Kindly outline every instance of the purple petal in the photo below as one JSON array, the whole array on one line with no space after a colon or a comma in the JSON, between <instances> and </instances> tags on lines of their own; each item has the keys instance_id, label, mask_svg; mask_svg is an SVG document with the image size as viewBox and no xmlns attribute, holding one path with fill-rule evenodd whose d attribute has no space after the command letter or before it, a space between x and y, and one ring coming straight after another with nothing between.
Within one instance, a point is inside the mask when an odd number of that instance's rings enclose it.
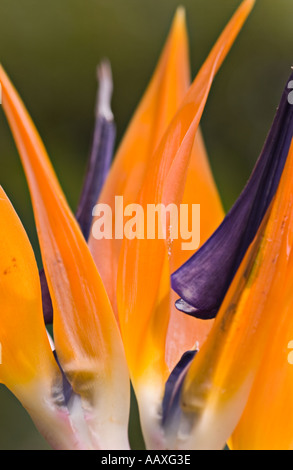
<instances>
[{"instance_id":1,"label":"purple petal","mask_svg":"<svg viewBox=\"0 0 293 470\"><path fill-rule=\"evenodd\" d=\"M53 353L54 357L56 361L62 375L62 386L64 405L67 406L74 392L73 393L73 389L66 376L62 368L59 360L57 354L56 350L54 348Z\"/></svg>"},{"instance_id":2,"label":"purple petal","mask_svg":"<svg viewBox=\"0 0 293 470\"><path fill-rule=\"evenodd\" d=\"M271 129L261 155L247 184L237 201L214 234L187 262L172 275L172 286L174 290L181 298L175 305L179 310L198 318L207 319L215 317L236 272L249 246L253 240L277 190L290 147L293 135L293 108L288 96L290 92L289 83L293 78L292 74L284 92Z\"/></svg>"},{"instance_id":3,"label":"purple petal","mask_svg":"<svg viewBox=\"0 0 293 470\"><path fill-rule=\"evenodd\" d=\"M92 221L92 211L97 201L111 165L113 154L116 134L116 130L111 109L112 83L111 69L108 62L104 62L98 67L99 90L97 101L95 127L91 153L81 195L76 214L76 218L80 226L86 240L88 240Z\"/></svg>"},{"instance_id":4,"label":"purple petal","mask_svg":"<svg viewBox=\"0 0 293 470\"><path fill-rule=\"evenodd\" d=\"M98 68L98 74L99 86L97 100L95 125L92 146L85 178L76 214L76 218L79 224L85 238L87 241L90 233L92 219L92 213L93 209L96 204L111 165L113 154L116 134L116 130L111 109L112 86L112 78L110 64L104 60ZM52 323L53 319L53 311L51 299L44 271L39 272L41 285L44 317L46 325Z\"/></svg>"},{"instance_id":5,"label":"purple petal","mask_svg":"<svg viewBox=\"0 0 293 470\"><path fill-rule=\"evenodd\" d=\"M51 298L46 278L44 270L42 268L39 273L40 281L41 285L42 299L43 312L45 323L46 324L51 324L53 321L53 310Z\"/></svg>"},{"instance_id":6,"label":"purple petal","mask_svg":"<svg viewBox=\"0 0 293 470\"><path fill-rule=\"evenodd\" d=\"M172 422L176 420L178 413L180 417L180 402L181 392L185 377L191 363L197 353L196 349L192 351L187 351L182 357L179 362L171 373L167 382L166 381L165 390L162 406L162 423L164 427L169 428Z\"/></svg>"}]
</instances>

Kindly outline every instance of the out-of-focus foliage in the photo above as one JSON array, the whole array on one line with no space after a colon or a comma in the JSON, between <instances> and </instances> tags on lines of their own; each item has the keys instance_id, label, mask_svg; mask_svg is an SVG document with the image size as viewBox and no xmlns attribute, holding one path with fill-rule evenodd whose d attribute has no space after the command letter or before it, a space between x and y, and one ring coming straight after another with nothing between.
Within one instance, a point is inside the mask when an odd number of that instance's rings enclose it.
<instances>
[{"instance_id":1,"label":"out-of-focus foliage","mask_svg":"<svg viewBox=\"0 0 293 470\"><path fill-rule=\"evenodd\" d=\"M40 132L72 208L76 207L89 150L93 125L96 84L96 64L106 56L112 63L115 88L113 103L119 140L148 82L163 44L176 8L180 3L186 7L189 31L192 72L194 76L226 22L240 2L234 0L147 0L36 0L0 0L0 59L23 98ZM293 2L286 0L258 0L257 5L235 44L216 80L201 123L214 174L226 209L230 207L244 185L259 154L274 115L278 100L292 64L293 39L292 28ZM5 120L0 112L0 182L12 201L26 228L40 264L39 251L28 191L16 151ZM47 445L35 430L28 416L16 401L4 388L0 386L0 449L47 449ZM137 422L137 412L132 412L131 439L134 448L140 448L141 442Z\"/></svg>"}]
</instances>

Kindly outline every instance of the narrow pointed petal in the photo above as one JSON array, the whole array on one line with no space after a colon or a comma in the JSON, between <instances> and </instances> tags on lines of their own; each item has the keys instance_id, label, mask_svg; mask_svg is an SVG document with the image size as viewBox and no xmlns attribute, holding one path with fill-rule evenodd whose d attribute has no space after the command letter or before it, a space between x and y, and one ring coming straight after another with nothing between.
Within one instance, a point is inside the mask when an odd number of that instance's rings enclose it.
<instances>
[{"instance_id":1,"label":"narrow pointed petal","mask_svg":"<svg viewBox=\"0 0 293 470\"><path fill-rule=\"evenodd\" d=\"M249 427L247 420L244 429L247 433L247 438L242 433L242 448L245 441L253 447L268 447L272 442L266 426L269 422L279 445L283 438L283 445L292 448L292 436L290 426L286 424L292 414L292 409L290 399L283 408L278 406L289 394L286 385L292 386L292 371L286 357L288 340L292 332L293 322L290 314L292 303L292 214L293 141L292 141L287 162L276 195L264 219L256 237L244 258L229 289L207 340L191 364L183 385L181 400L182 413L180 426L177 422L177 432L183 424L190 423L190 433L182 444L182 448L203 449L222 449L238 423L249 398L251 405ZM234 445L241 442L236 430ZM254 388L261 383L260 392ZM255 403L253 391L259 399ZM272 397L281 401L271 402ZM257 404L262 410L258 415ZM262 423L265 412L268 416ZM264 433L262 437L259 432L261 428ZM266 407L269 399L271 405ZM256 425L256 432L252 431Z\"/></svg>"},{"instance_id":2,"label":"narrow pointed petal","mask_svg":"<svg viewBox=\"0 0 293 470\"><path fill-rule=\"evenodd\" d=\"M116 155L110 172L98 202L103 204L107 204L111 207L113 215L112 226L115 227L115 196L123 196L124 207L136 202L141 187L144 179L148 163L182 100L189 86L190 76L187 39L184 10L180 8L177 12L172 28L157 66L150 83L133 117ZM102 277L112 304L116 312L116 285L118 262L122 240L115 236L110 240L105 239L99 240L94 239L92 231L89 240L89 246Z\"/></svg>"},{"instance_id":3,"label":"narrow pointed petal","mask_svg":"<svg viewBox=\"0 0 293 470\"><path fill-rule=\"evenodd\" d=\"M86 240L88 240L92 223L92 215L93 209L98 199L109 172L112 161L116 132L113 115L111 109L111 101L113 85L110 65L106 60L98 66L98 76L99 84L96 111L96 116L95 125L92 148L89 161L86 175L76 214L76 218L80 226Z\"/></svg>"},{"instance_id":4,"label":"narrow pointed petal","mask_svg":"<svg viewBox=\"0 0 293 470\"><path fill-rule=\"evenodd\" d=\"M43 319L41 293L37 266L32 249L24 229L8 198L2 188L0 188L0 300L1 304L0 313L0 336L1 350L0 381L11 390L31 416L39 430L51 445L56 449L84 449L84 444L73 425L64 400L63 391L62 376L52 353Z\"/></svg>"},{"instance_id":5,"label":"narrow pointed petal","mask_svg":"<svg viewBox=\"0 0 293 470\"><path fill-rule=\"evenodd\" d=\"M168 276L170 269L168 254L170 246L170 239L164 240L132 239L124 238L119 264L117 293L120 324L127 360L140 407L142 424L147 444L150 448L162 445L162 436L157 428L160 422L158 405L163 402L164 386L169 374L166 364L165 351L166 339L170 315L170 283ZM171 203L178 204L182 200L187 171L194 140L210 89L215 75L223 61L251 9L253 2L246 0L237 11L219 39L188 92L179 110L175 116L149 164L142 189L137 201L147 214L147 205L152 204L156 205L162 203L166 206ZM162 224L166 234L169 223L167 219Z\"/></svg>"},{"instance_id":6,"label":"narrow pointed petal","mask_svg":"<svg viewBox=\"0 0 293 470\"><path fill-rule=\"evenodd\" d=\"M176 413L179 414L181 413L180 408L181 392L185 377L191 362L194 358L197 352L196 350L193 351L188 351L184 353L180 360L171 373L166 384L164 397L162 405L162 424L164 427L168 427L168 420L169 416L176 420Z\"/></svg>"},{"instance_id":7,"label":"narrow pointed petal","mask_svg":"<svg viewBox=\"0 0 293 470\"><path fill-rule=\"evenodd\" d=\"M92 212L103 186L111 165L116 134L115 126L111 109L111 101L113 85L110 65L106 60L98 66L98 79L99 83L97 99L95 124L92 147L87 170L76 214L76 218L86 240L88 239L92 222ZM46 324L51 324L53 321L53 308L49 290L45 275L43 268L40 272L44 316Z\"/></svg>"},{"instance_id":8,"label":"narrow pointed petal","mask_svg":"<svg viewBox=\"0 0 293 470\"><path fill-rule=\"evenodd\" d=\"M85 240L75 219L68 206L40 138L23 104L4 71L0 67L0 78L3 94L3 106L22 160L31 194L44 267L54 310L54 337L58 359L75 393L80 395L92 444L95 448L128 447L127 433L129 409L129 379L120 336L116 321L104 287Z\"/></svg>"},{"instance_id":9,"label":"narrow pointed petal","mask_svg":"<svg viewBox=\"0 0 293 470\"><path fill-rule=\"evenodd\" d=\"M288 100L289 90L287 84L272 127L261 155L249 181L239 198L220 226L212 236L195 255L172 275L172 287L182 299L176 303L178 309L196 317L205 319L214 318L221 304L229 286L246 252L256 233L277 189L287 156L293 132L293 109Z\"/></svg>"}]
</instances>

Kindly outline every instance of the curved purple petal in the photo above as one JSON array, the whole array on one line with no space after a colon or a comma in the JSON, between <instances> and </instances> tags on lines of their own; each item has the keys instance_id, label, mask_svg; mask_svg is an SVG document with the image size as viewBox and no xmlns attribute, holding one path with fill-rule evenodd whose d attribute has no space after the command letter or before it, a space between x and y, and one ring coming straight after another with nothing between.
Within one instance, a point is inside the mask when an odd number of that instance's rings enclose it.
<instances>
[{"instance_id":1,"label":"curved purple petal","mask_svg":"<svg viewBox=\"0 0 293 470\"><path fill-rule=\"evenodd\" d=\"M180 407L180 402L181 392L185 377L191 363L197 353L196 349L192 351L188 351L184 353L182 357L171 373L167 382L166 381L165 390L162 406L162 423L164 427L169 428L171 423L176 420L177 414L181 414Z\"/></svg>"},{"instance_id":2,"label":"curved purple petal","mask_svg":"<svg viewBox=\"0 0 293 470\"><path fill-rule=\"evenodd\" d=\"M177 309L195 317L203 319L210 319L215 317L232 280L268 209L278 187L293 136L293 107L289 99L290 90L289 85L293 78L293 73L287 83L271 129L260 157L246 186L238 199L219 227L210 238L188 261L172 275L172 288L182 298L176 302Z\"/></svg>"},{"instance_id":3,"label":"curved purple petal","mask_svg":"<svg viewBox=\"0 0 293 470\"><path fill-rule=\"evenodd\" d=\"M68 405L71 398L74 392L73 393L73 389L66 376L63 370L59 360L57 354L56 350L54 348L53 353L54 357L56 361L62 375L62 388L64 404L66 406Z\"/></svg>"}]
</instances>

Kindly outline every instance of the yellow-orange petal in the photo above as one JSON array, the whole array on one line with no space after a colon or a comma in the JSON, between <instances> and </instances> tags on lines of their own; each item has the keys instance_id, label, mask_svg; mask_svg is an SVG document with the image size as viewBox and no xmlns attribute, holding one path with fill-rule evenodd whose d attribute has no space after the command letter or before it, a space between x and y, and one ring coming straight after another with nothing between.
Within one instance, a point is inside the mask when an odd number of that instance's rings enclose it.
<instances>
[{"instance_id":1,"label":"yellow-orange petal","mask_svg":"<svg viewBox=\"0 0 293 470\"><path fill-rule=\"evenodd\" d=\"M283 426L293 412L291 405L279 408L279 400L267 409L266 405L271 398L282 400L287 396L286 386L292 385L293 376L286 355L289 338L293 331L293 324L290 313L292 302L292 212L293 142L277 194L257 236L246 255L221 307L212 330L205 344L193 362L186 378L182 399L183 409L197 421L191 437L196 448L222 448L236 426L246 406L248 398L250 404L245 412L232 440L233 447L250 448L264 447L274 444L266 427L269 422L277 444L292 447L292 437L290 425ZM276 346L275 355L272 350L272 346ZM260 428L265 433L261 437ZM260 413L257 412L257 404L260 408ZM266 364L267 356L270 362ZM267 412L267 417L262 420Z\"/></svg>"},{"instance_id":2,"label":"yellow-orange petal","mask_svg":"<svg viewBox=\"0 0 293 470\"><path fill-rule=\"evenodd\" d=\"M19 96L2 68L0 68L0 80L3 96L3 106L17 146L26 175L31 195L43 262L54 310L54 338L59 359L63 369L77 394L81 395L88 413L87 422L97 447L126 446L128 441L127 432L129 400L129 378L120 335L112 309L104 287L87 245L76 221L69 208L53 170L43 144ZM110 425L107 429L104 425L105 421ZM114 437L120 436L116 443Z\"/></svg>"},{"instance_id":3,"label":"yellow-orange petal","mask_svg":"<svg viewBox=\"0 0 293 470\"><path fill-rule=\"evenodd\" d=\"M40 381L45 380L50 381L56 372L57 368L48 340L42 314L42 304L40 286L37 267L33 251L23 227L3 189L0 186L0 236L1 240L0 247L0 340L2 348L0 372L0 380L12 390L17 386L21 386L39 377Z\"/></svg>"},{"instance_id":4,"label":"yellow-orange petal","mask_svg":"<svg viewBox=\"0 0 293 470\"><path fill-rule=\"evenodd\" d=\"M40 431L51 445L56 449L79 449L86 448L86 443L82 442L78 433L73 427L69 413L62 401L63 388L63 381L61 373L52 352L43 320L41 290L37 266L32 248L22 225L9 200L0 186L0 334L1 353L0 374L0 381L11 390L28 412Z\"/></svg>"}]
</instances>

